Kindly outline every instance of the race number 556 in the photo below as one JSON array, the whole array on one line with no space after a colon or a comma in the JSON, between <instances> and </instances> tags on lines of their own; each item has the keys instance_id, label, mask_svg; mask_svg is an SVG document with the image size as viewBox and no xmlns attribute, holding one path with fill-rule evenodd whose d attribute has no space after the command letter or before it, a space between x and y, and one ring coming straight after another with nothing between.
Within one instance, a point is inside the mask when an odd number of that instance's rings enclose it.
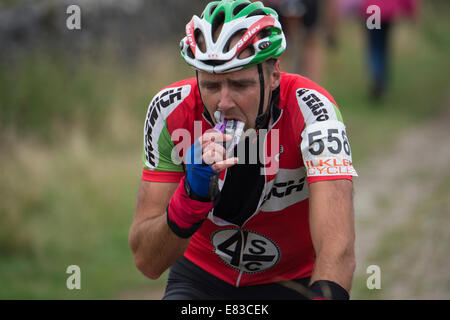
<instances>
[{"instance_id":1,"label":"race number 556","mask_svg":"<svg viewBox=\"0 0 450 320\"><path fill-rule=\"evenodd\" d=\"M308 140L309 148L308 150L311 154L316 156L322 154L325 148L332 154L339 154L343 151L349 156L351 155L351 151L349 142L346 135L345 130L340 130L333 128L318 130L308 133ZM326 146L324 141L328 142Z\"/></svg>"}]
</instances>

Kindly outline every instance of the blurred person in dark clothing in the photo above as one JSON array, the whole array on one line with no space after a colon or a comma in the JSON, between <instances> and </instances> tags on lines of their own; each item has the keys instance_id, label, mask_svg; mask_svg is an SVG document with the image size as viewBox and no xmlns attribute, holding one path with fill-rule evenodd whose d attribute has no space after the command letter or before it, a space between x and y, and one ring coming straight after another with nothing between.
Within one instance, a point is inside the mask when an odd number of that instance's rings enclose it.
<instances>
[{"instance_id":1,"label":"blurred person in dark clothing","mask_svg":"<svg viewBox=\"0 0 450 320\"><path fill-rule=\"evenodd\" d=\"M337 43L336 38L336 34L338 18L338 12L336 9L336 0L263 0L264 4L275 9L278 13L282 24L285 28L288 41L298 48L297 52L291 49L288 55L290 64L293 72L297 72L315 81L320 81L324 64L322 36L326 37L328 47L335 47Z\"/></svg>"},{"instance_id":2,"label":"blurred person in dark clothing","mask_svg":"<svg viewBox=\"0 0 450 320\"><path fill-rule=\"evenodd\" d=\"M365 18L365 22L375 13L374 9L374 5L379 7L380 19L379 27L369 28L366 24L367 33L368 63L371 85L371 98L377 101L383 98L386 92L389 82L389 67L390 47L392 28L396 20L402 17L407 17L414 18L417 14L420 0L361 0L361 13Z\"/></svg>"}]
</instances>

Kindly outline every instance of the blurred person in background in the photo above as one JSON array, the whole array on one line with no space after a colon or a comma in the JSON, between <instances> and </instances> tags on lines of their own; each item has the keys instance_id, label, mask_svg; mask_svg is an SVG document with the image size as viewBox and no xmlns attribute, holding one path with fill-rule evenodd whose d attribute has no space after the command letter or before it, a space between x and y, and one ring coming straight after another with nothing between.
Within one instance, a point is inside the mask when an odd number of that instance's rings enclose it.
<instances>
[{"instance_id":1,"label":"blurred person in background","mask_svg":"<svg viewBox=\"0 0 450 320\"><path fill-rule=\"evenodd\" d=\"M186 35L179 44L182 58L196 70L196 77L179 81L161 90L150 103L144 130L143 170L134 219L130 232L129 240L137 268L150 279L156 279L170 267L164 299L348 299L355 266L354 249L353 176L357 175L351 161L351 151L341 114L332 96L316 83L300 75L281 72L278 58L285 52L286 40L276 12L259 2L223 0L209 3L200 18L195 15L186 27Z\"/></svg>"},{"instance_id":2,"label":"blurred person in background","mask_svg":"<svg viewBox=\"0 0 450 320\"><path fill-rule=\"evenodd\" d=\"M362 14L365 19L364 24L367 30L367 51L369 74L371 85L370 93L371 97L374 101L378 101L385 96L389 83L390 58L392 30L396 20L402 17L414 18L417 16L419 5L419 0L360 0L360 9ZM366 21L375 13L371 7L372 5L378 6L380 14L380 28L367 28Z\"/></svg>"},{"instance_id":3,"label":"blurred person in background","mask_svg":"<svg viewBox=\"0 0 450 320\"><path fill-rule=\"evenodd\" d=\"M324 40L329 48L335 48L337 45L337 31L339 20L339 12L337 8L336 0L263 0L264 4L276 10L279 15L280 21L283 26L286 30L286 36L293 49L287 53L288 62L293 72L299 73L309 78L314 81L320 81L324 68Z\"/></svg>"}]
</instances>

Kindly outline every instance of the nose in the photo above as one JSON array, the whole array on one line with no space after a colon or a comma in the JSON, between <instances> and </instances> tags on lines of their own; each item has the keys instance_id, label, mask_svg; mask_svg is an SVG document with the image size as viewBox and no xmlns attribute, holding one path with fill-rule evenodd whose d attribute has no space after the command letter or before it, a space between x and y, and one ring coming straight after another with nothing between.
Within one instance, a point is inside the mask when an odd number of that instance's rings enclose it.
<instances>
[{"instance_id":1,"label":"nose","mask_svg":"<svg viewBox=\"0 0 450 320\"><path fill-rule=\"evenodd\" d=\"M234 107L235 107L235 104L233 100L229 89L227 86L223 86L221 89L220 98L218 105L218 109L225 111Z\"/></svg>"}]
</instances>

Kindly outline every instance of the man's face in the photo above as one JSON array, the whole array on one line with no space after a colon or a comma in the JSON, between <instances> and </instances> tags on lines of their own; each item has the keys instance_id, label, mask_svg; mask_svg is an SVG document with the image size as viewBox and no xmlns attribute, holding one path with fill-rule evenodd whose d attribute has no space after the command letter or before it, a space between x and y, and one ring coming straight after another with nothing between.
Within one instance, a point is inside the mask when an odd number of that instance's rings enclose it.
<instances>
[{"instance_id":1,"label":"man's face","mask_svg":"<svg viewBox=\"0 0 450 320\"><path fill-rule=\"evenodd\" d=\"M255 121L258 114L260 99L260 83L257 65L237 71L224 74L212 74L201 71L198 74L198 82L204 104L211 116L217 110L221 110L225 119L233 119L243 121L246 125L244 130L255 127ZM263 111L267 110L270 92L278 87L280 80L280 71L278 60L270 71L264 71L265 85Z\"/></svg>"}]
</instances>

